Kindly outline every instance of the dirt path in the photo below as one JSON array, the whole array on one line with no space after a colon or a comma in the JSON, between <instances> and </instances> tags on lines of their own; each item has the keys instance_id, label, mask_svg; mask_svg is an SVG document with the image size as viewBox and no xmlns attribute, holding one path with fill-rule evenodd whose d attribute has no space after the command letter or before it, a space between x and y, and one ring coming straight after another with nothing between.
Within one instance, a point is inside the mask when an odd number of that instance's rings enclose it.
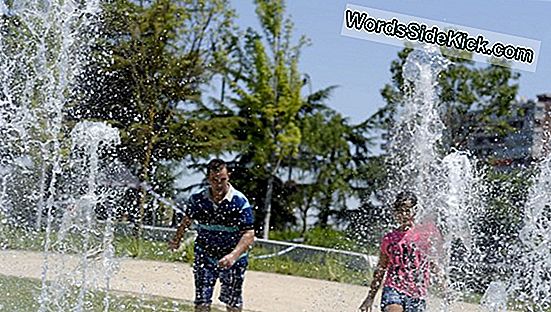
<instances>
[{"instance_id":1,"label":"dirt path","mask_svg":"<svg viewBox=\"0 0 551 312\"><path fill-rule=\"evenodd\" d=\"M323 281L312 279L259 272L249 271L246 277L244 293L246 309L251 311L276 312L301 312L305 311L328 312L339 312L356 311L367 292L367 287ZM129 259L117 259L119 266L110 283L111 289L121 291L154 295L192 301L194 296L193 279L192 271L189 265L181 263L171 263ZM43 257L40 253L17 251L0 251L0 274L19 277L40 278L42 270ZM77 259L69 258L61 265L60 260L52 257L49 264L52 269L63 267L65 269L75 266ZM479 306L467 304L458 304L449 311L458 312L483 311ZM439 303L435 300L429 300L429 311L439 311Z\"/></svg>"}]
</instances>

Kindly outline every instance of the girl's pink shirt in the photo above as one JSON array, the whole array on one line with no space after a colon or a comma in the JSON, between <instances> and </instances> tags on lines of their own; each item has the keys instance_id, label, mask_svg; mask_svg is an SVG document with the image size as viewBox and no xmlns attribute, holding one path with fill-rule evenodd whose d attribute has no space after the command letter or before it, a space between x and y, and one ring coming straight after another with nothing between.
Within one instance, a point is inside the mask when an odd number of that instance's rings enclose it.
<instances>
[{"instance_id":1,"label":"girl's pink shirt","mask_svg":"<svg viewBox=\"0 0 551 312\"><path fill-rule=\"evenodd\" d=\"M387 255L389 260L384 286L391 287L413 298L423 298L427 295L427 291L430 281L430 259L429 255L435 250L435 243L440 241L441 237L436 227L432 224L417 225L405 231L395 230L385 235L383 238L381 246L381 252Z\"/></svg>"}]
</instances>

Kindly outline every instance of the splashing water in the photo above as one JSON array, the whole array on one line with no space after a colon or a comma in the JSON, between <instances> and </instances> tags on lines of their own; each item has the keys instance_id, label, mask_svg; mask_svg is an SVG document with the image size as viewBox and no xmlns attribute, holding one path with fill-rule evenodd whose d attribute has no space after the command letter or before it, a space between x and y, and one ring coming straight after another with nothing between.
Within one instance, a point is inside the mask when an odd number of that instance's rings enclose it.
<instances>
[{"instance_id":1,"label":"splashing water","mask_svg":"<svg viewBox=\"0 0 551 312\"><path fill-rule=\"evenodd\" d=\"M114 269L112 240L113 236L112 211L107 209L108 215L103 224L103 231L99 230L94 210L107 205L114 192L98 184L96 179L102 166L99 156L119 141L117 131L105 124L85 122L76 125L71 134L72 144L67 142L68 125L67 114L72 104L79 100L78 86L84 78L84 70L92 59L91 52L98 36L101 11L99 0L20 0L11 2L0 1L0 109L0 184L1 220L4 231L6 225L16 228L33 226L38 232L44 230L42 285L39 299L40 311L83 311L89 308L86 300L88 285L94 283L97 276L93 272L101 272L108 291L109 279ZM106 295L104 307L109 311L109 299ZM70 146L70 157L65 155Z\"/></svg>"},{"instance_id":2,"label":"splashing water","mask_svg":"<svg viewBox=\"0 0 551 312\"><path fill-rule=\"evenodd\" d=\"M48 302L52 303L59 309L66 310L81 311L85 310L85 297L90 283L95 281L97 276L103 273L106 290L109 290L110 278L115 268L114 257L114 249L112 245L113 235L113 212L109 209L103 232L98 231L99 227L96 221L95 211L97 207L107 205L106 200L114 196L107 190L102 190L97 183L97 178L100 168L100 152L120 143L118 131L104 123L96 122L81 122L75 126L71 134L72 140L72 154L70 164L72 171L70 179L72 185L67 192L67 198L62 220L56 240L52 243L71 257L61 257L61 261L65 264L52 270L45 264L43 276L50 272L53 276L54 284L50 287L43 287L41 297L41 310L46 311L48 306ZM75 303L70 299L71 289L73 284L80 285ZM105 296L105 311L109 310L109 297Z\"/></svg>"},{"instance_id":3,"label":"splashing water","mask_svg":"<svg viewBox=\"0 0 551 312\"><path fill-rule=\"evenodd\" d=\"M505 283L500 281L495 281L490 283L480 302L485 311L492 312L503 312L507 311L507 288Z\"/></svg>"},{"instance_id":4,"label":"splashing water","mask_svg":"<svg viewBox=\"0 0 551 312\"><path fill-rule=\"evenodd\" d=\"M444 126L439 116L436 87L438 74L445 66L438 67L432 64L445 64L442 56L437 54L431 47L424 51L414 50L409 54L403 68L403 76L406 82L406 97L403 107L398 112L398 118L394 133L392 132L389 147L389 151L392 156L392 167L397 168L393 188L397 190L407 189L415 186L416 190L420 196L420 209L427 209L427 205L433 201L429 194L434 194L434 185L440 185L436 179L440 179L435 173L441 171L439 163L438 146L441 139ZM420 211L421 216L426 211Z\"/></svg>"},{"instance_id":5,"label":"splashing water","mask_svg":"<svg viewBox=\"0 0 551 312\"><path fill-rule=\"evenodd\" d=\"M461 297L461 291L465 286L461 278L451 278L456 273L464 274L475 265L468 256L474 252L473 239L476 229L474 225L478 217L483 210L482 187L483 174L475 169L474 163L466 152L453 152L442 159L445 178L444 187L439 195L443 204L438 209L439 222L438 223L443 230L445 255L441 259L441 265L447 278L448 290L447 298L442 309L447 310L447 304L457 300Z\"/></svg>"},{"instance_id":6,"label":"splashing water","mask_svg":"<svg viewBox=\"0 0 551 312\"><path fill-rule=\"evenodd\" d=\"M473 233L474 229L470 227L473 222L473 216L478 215L481 210L480 199L480 193L477 188L483 175L476 171L468 154L464 152L454 152L444 157L442 163L446 171L447 181L447 186L443 195L443 198L446 205L439 207L439 213L447 227L448 234L461 238L464 244L468 248L471 246Z\"/></svg>"},{"instance_id":7,"label":"splashing water","mask_svg":"<svg viewBox=\"0 0 551 312\"><path fill-rule=\"evenodd\" d=\"M539 164L537 176L533 179L533 183L529 192L528 199L526 203L524 217L524 224L519 234L520 244L516 252L518 261L516 262L509 292L518 300L525 303L530 311L548 311L551 306L551 259L550 255L551 245L551 156L549 156Z\"/></svg>"},{"instance_id":8,"label":"splashing water","mask_svg":"<svg viewBox=\"0 0 551 312\"><path fill-rule=\"evenodd\" d=\"M434 222L443 231L442 253L438 254L438 263L446 276L450 298L445 299L442 311L448 310L448 304L460 295L452 289L460 286L451 284L450 275L458 264L452 261L455 248L459 242L465 248L470 248L474 229L471 225L482 206L480 183L482 174L475 169L469 153L455 152L443 157L442 152L442 134L445 128L440 116L437 81L439 73L449 65L449 61L440 55L436 48L429 47L424 50L414 50L409 54L403 67L406 96L402 107L398 111L398 119L389 144L390 163L393 169L394 176L389 187L396 192L406 189L415 190L419 199L419 206L416 218L418 224L427 224ZM389 190L389 198L394 198L394 194Z\"/></svg>"},{"instance_id":9,"label":"splashing water","mask_svg":"<svg viewBox=\"0 0 551 312\"><path fill-rule=\"evenodd\" d=\"M11 185L17 186L6 191L13 198L26 198L21 201L12 201L5 206L12 210L10 214L13 223L27 223L34 222L37 230L44 225L43 214L49 215L52 209L59 176L62 172L60 151L62 147L63 123L67 109L72 100L76 99L74 89L84 68L88 64L90 52L98 33L97 21L100 13L99 3L95 1L54 0L56 1L22 0L8 4L2 1L4 15L0 22L0 103L1 109L0 118L1 148L3 152L1 158L1 165L9 169L10 174L2 178ZM31 166L19 167L20 159L28 160ZM27 212L33 208L36 218Z\"/></svg>"}]
</instances>

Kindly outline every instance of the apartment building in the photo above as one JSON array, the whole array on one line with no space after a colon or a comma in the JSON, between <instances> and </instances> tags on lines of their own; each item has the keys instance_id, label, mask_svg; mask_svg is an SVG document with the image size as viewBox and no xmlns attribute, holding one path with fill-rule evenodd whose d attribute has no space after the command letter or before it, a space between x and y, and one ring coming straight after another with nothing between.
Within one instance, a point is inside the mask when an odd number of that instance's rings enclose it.
<instances>
[{"instance_id":1,"label":"apartment building","mask_svg":"<svg viewBox=\"0 0 551 312\"><path fill-rule=\"evenodd\" d=\"M512 107L511 115L495 119L496 123L507 124L511 128L502 135L497 131L487 131L487 127L477 126L478 130L471 134L468 140L467 147L475 155L480 158L485 159L495 166L505 169L514 168L520 166L527 166L535 160L541 159L549 155L551 151L551 93L537 95L537 100L521 100L516 102Z\"/></svg>"}]
</instances>

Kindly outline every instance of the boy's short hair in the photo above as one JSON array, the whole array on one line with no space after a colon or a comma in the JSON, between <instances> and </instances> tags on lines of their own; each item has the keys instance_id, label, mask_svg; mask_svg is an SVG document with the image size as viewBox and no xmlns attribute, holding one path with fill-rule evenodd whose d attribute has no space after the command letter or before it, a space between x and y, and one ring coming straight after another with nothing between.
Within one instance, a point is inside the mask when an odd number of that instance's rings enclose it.
<instances>
[{"instance_id":1,"label":"boy's short hair","mask_svg":"<svg viewBox=\"0 0 551 312\"><path fill-rule=\"evenodd\" d=\"M209 162L207 165L207 176L208 176L213 172L219 172L224 169L222 168L227 168L227 164L224 160L216 158L209 161Z\"/></svg>"}]
</instances>

